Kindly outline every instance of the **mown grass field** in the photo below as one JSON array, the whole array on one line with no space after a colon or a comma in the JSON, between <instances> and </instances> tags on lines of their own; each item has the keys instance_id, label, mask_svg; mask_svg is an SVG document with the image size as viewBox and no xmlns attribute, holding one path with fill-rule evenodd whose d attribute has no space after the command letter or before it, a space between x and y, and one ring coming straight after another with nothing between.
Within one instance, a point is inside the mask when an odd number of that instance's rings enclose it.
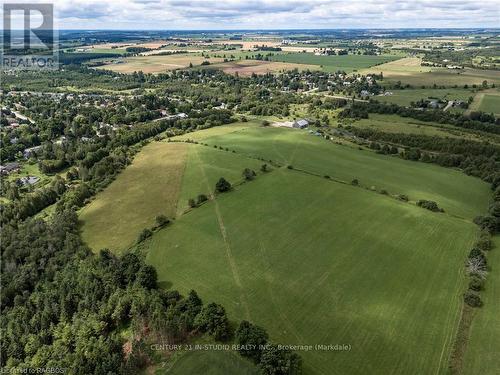
<instances>
[{"instance_id":1,"label":"mown grass field","mask_svg":"<svg viewBox=\"0 0 500 375\"><path fill-rule=\"evenodd\" d=\"M205 300L214 300L223 304L233 319L248 319L267 328L274 340L289 344L349 344L352 350L346 352L316 351L300 352L304 360L305 374L388 373L444 373L457 319L465 279L461 272L464 258L474 239L476 228L472 223L443 214L435 214L417 207L374 192L299 172L281 168L257 178L178 219L174 225L155 234L148 244L147 260L157 268L160 281L184 292L194 287Z\"/></svg>"},{"instance_id":2,"label":"mown grass field","mask_svg":"<svg viewBox=\"0 0 500 375\"><path fill-rule=\"evenodd\" d=\"M236 352L218 351L194 351L183 354L180 358L176 360L173 366L167 371L157 369L156 374L161 375L191 375L195 374L212 375L230 374L247 375L258 375L259 373L255 365L243 358Z\"/></svg>"},{"instance_id":3,"label":"mown grass field","mask_svg":"<svg viewBox=\"0 0 500 375\"><path fill-rule=\"evenodd\" d=\"M322 66L323 71L333 72L339 70L349 72L370 67L392 61L400 58L401 57L390 55L373 56L369 55L347 55L339 56L335 55L329 56L317 56L311 53L285 53L281 54L277 54L271 57L271 60L292 63L315 65Z\"/></svg>"},{"instance_id":4,"label":"mown grass field","mask_svg":"<svg viewBox=\"0 0 500 375\"><path fill-rule=\"evenodd\" d=\"M469 375L481 374L488 375L497 375L500 368L500 357L498 351L500 344L500 300L499 296L500 290L500 237L496 236L494 239L495 248L488 254L488 260L491 270L485 284L485 290L481 293L484 304L484 306L478 310L472 322L471 333L464 361L464 374Z\"/></svg>"},{"instance_id":5,"label":"mown grass field","mask_svg":"<svg viewBox=\"0 0 500 375\"><path fill-rule=\"evenodd\" d=\"M141 230L153 227L157 215L175 216L187 155L187 145L183 143L174 143L152 142L143 148L133 161L106 189L99 193L93 201L82 209L80 213L80 219L82 223L82 237L89 246L96 251L105 248L119 252L134 244Z\"/></svg>"},{"instance_id":6,"label":"mown grass field","mask_svg":"<svg viewBox=\"0 0 500 375\"><path fill-rule=\"evenodd\" d=\"M463 70L454 70L445 68L421 66L421 58L411 57L413 58L405 58L362 70L360 74L377 73L383 72L384 79L381 83L385 81L393 83L400 80L403 84L409 84L417 88L424 86L428 88L434 85L452 87L456 85L459 87L466 85L471 86L474 84L480 86L485 79L490 84L495 83L497 86L500 82L500 71L494 70L484 70L467 68Z\"/></svg>"}]
</instances>

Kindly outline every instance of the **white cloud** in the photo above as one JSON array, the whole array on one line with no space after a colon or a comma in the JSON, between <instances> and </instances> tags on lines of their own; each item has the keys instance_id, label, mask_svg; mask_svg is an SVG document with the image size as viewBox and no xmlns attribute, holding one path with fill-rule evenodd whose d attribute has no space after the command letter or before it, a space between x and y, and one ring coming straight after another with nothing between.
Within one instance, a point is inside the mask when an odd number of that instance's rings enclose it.
<instances>
[{"instance_id":1,"label":"white cloud","mask_svg":"<svg viewBox=\"0 0 500 375\"><path fill-rule=\"evenodd\" d=\"M61 29L247 29L363 28L470 27L497 27L500 23L500 3L496 0L420 0L408 1L384 0L355 0L351 1L329 0L248 0L244 1L228 0L207 1L201 0L54 0L58 24Z\"/></svg>"}]
</instances>

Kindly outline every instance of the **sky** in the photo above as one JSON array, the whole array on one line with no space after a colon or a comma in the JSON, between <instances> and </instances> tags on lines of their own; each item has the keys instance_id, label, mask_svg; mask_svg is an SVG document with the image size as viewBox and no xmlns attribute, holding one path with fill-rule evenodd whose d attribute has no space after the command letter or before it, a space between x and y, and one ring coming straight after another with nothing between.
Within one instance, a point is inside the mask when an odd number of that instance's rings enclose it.
<instances>
[{"instance_id":1,"label":"sky","mask_svg":"<svg viewBox=\"0 0 500 375\"><path fill-rule=\"evenodd\" d=\"M57 28L62 29L90 29L167 30L234 29L326 29L349 28L457 28L476 27L485 28L500 27L500 0L363 0L241 0L217 0L213 1L193 0L53 0ZM51 0L27 0L26 2L49 2ZM5 0L5 2L21 2L18 0Z\"/></svg>"}]
</instances>

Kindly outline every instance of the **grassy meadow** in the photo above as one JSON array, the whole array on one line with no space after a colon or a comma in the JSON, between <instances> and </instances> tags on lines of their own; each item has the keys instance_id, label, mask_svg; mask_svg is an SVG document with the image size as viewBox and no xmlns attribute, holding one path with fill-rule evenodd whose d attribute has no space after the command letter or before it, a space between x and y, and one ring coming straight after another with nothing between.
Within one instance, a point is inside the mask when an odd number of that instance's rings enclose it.
<instances>
[{"instance_id":1,"label":"grassy meadow","mask_svg":"<svg viewBox=\"0 0 500 375\"><path fill-rule=\"evenodd\" d=\"M95 199L81 210L80 217L82 224L82 238L95 251L106 248L119 252L133 245L142 229L154 226L156 215L166 215L174 218L177 208L177 200L180 193L183 173L187 156L187 145L183 143L176 143L168 144L161 142L152 142L143 148L139 154L135 157L131 165L118 175L115 181L97 195Z\"/></svg>"}]
</instances>

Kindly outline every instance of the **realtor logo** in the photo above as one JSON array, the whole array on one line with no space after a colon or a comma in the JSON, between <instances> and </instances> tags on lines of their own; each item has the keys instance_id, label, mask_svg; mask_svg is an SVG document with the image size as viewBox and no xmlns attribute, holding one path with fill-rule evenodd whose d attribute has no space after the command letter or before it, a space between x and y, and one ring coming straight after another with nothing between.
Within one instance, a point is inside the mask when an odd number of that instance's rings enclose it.
<instances>
[{"instance_id":1,"label":"realtor logo","mask_svg":"<svg viewBox=\"0 0 500 375\"><path fill-rule=\"evenodd\" d=\"M2 51L1 62L3 70L19 70L56 69L58 65L57 42L57 34L54 28L54 15L53 4L43 3L8 3L3 5L3 18Z\"/></svg>"}]
</instances>

